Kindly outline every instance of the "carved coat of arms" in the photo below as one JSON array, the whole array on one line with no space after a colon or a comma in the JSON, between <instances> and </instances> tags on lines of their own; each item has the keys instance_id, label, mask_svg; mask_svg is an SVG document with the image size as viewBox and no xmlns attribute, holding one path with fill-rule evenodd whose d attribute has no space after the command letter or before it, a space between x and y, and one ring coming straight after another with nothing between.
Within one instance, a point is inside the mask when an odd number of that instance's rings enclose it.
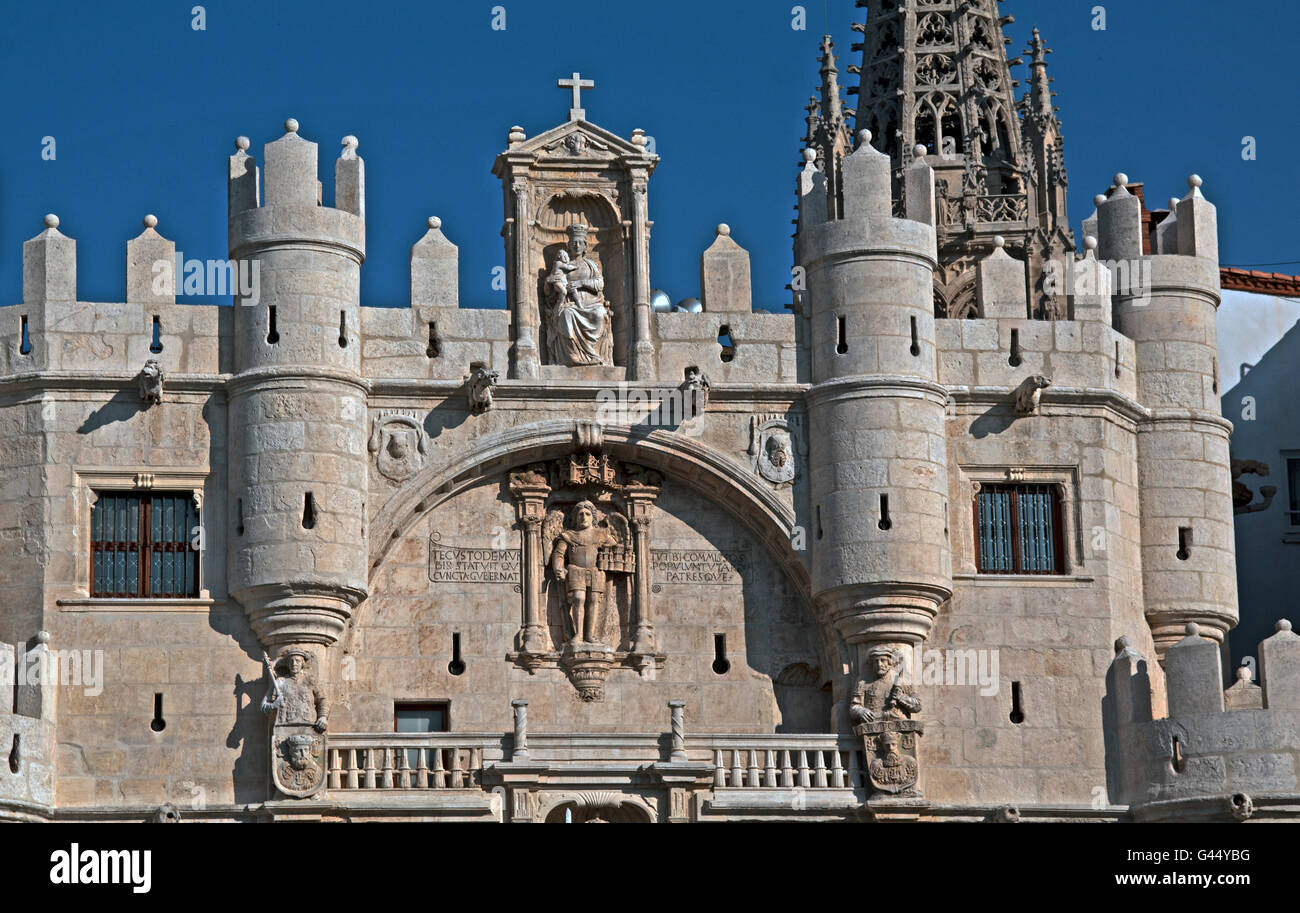
<instances>
[{"instance_id":1,"label":"carved coat of arms","mask_svg":"<svg viewBox=\"0 0 1300 913\"><path fill-rule=\"evenodd\" d=\"M381 410L375 418L368 448L376 457L378 471L388 479L398 482L404 482L421 469L428 449L427 436L420 420L413 412L398 412Z\"/></svg>"}]
</instances>

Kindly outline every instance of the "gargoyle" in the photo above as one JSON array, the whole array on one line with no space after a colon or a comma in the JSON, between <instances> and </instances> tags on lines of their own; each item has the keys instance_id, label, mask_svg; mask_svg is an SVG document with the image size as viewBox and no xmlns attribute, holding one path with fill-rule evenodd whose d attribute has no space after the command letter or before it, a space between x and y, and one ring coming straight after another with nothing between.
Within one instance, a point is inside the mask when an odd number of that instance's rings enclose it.
<instances>
[{"instance_id":1,"label":"gargoyle","mask_svg":"<svg viewBox=\"0 0 1300 913\"><path fill-rule=\"evenodd\" d=\"M1016 413L1023 416L1034 415L1038 414L1042 391L1051 385L1051 379L1042 375L1035 375L1026 378L1016 390L1014 396Z\"/></svg>"},{"instance_id":2,"label":"gargoyle","mask_svg":"<svg viewBox=\"0 0 1300 913\"><path fill-rule=\"evenodd\" d=\"M162 399L164 376L159 362L154 359L148 359L145 364L139 376L140 397L147 405L160 404Z\"/></svg>"},{"instance_id":3,"label":"gargoyle","mask_svg":"<svg viewBox=\"0 0 1300 913\"><path fill-rule=\"evenodd\" d=\"M471 373L468 379L467 387L470 410L474 414L482 414L492 409L495 391L499 380L499 372L491 371L482 363L476 362L471 365Z\"/></svg>"}]
</instances>

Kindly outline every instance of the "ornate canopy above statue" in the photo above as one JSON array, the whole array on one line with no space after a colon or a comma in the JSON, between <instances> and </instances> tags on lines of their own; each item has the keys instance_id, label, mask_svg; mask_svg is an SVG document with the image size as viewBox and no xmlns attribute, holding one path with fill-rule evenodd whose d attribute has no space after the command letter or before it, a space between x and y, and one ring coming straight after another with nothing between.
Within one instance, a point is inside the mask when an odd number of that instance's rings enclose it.
<instances>
[{"instance_id":1,"label":"ornate canopy above statue","mask_svg":"<svg viewBox=\"0 0 1300 913\"><path fill-rule=\"evenodd\" d=\"M561 86L575 90L569 121L529 140L518 126L510 131L509 148L497 158L492 172L504 182L507 292L514 315L513 378L644 379L653 375L653 344L650 337L648 181L659 159L647 151L646 135L638 129L628 141L585 120L578 92L592 85L575 74L572 80L561 80Z\"/></svg>"}]
</instances>

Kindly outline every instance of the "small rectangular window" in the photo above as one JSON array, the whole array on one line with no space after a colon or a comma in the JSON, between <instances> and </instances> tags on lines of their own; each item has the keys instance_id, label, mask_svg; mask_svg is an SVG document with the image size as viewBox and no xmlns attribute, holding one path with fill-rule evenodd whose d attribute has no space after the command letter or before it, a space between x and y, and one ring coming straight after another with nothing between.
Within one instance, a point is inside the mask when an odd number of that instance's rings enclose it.
<instances>
[{"instance_id":1,"label":"small rectangular window","mask_svg":"<svg viewBox=\"0 0 1300 913\"><path fill-rule=\"evenodd\" d=\"M1287 477L1289 498L1288 513L1288 525L1293 528L1300 528L1300 457L1287 458Z\"/></svg>"},{"instance_id":2,"label":"small rectangular window","mask_svg":"<svg viewBox=\"0 0 1300 913\"><path fill-rule=\"evenodd\" d=\"M164 493L96 492L97 499L91 512L91 596L97 598L193 598L199 596L199 511L190 493Z\"/></svg>"},{"instance_id":3,"label":"small rectangular window","mask_svg":"<svg viewBox=\"0 0 1300 913\"><path fill-rule=\"evenodd\" d=\"M445 702L399 702L394 704L394 731L398 733L419 733L426 734L450 731L450 721L449 704ZM419 768L420 749L413 748L406 751L408 768L414 770ZM427 752L424 759L426 766L433 766L432 752Z\"/></svg>"},{"instance_id":4,"label":"small rectangular window","mask_svg":"<svg viewBox=\"0 0 1300 913\"><path fill-rule=\"evenodd\" d=\"M974 514L978 572L982 574L1023 575L1052 575L1061 573L1064 566L1061 508L1056 486L1047 485L984 485L976 496Z\"/></svg>"}]
</instances>

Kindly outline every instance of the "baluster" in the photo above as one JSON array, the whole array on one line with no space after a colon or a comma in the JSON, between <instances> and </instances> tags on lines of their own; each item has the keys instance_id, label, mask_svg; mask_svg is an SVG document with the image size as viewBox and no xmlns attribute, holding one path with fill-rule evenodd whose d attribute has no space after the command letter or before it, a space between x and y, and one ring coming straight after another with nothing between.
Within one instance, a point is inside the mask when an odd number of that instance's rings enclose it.
<instances>
[{"instance_id":1,"label":"baluster","mask_svg":"<svg viewBox=\"0 0 1300 913\"><path fill-rule=\"evenodd\" d=\"M849 782L852 788L856 789L863 786L861 775L860 752L857 750L852 750L848 753L849 761Z\"/></svg>"},{"instance_id":2,"label":"baluster","mask_svg":"<svg viewBox=\"0 0 1300 913\"><path fill-rule=\"evenodd\" d=\"M366 766L365 771L365 788L369 790L375 789L377 785L376 778L375 757L376 749L372 748L364 749L366 757L365 762Z\"/></svg>"},{"instance_id":3,"label":"baluster","mask_svg":"<svg viewBox=\"0 0 1300 913\"><path fill-rule=\"evenodd\" d=\"M381 749L382 753L382 761L381 788L386 789L393 789L393 760L392 753L393 749L389 747L385 747Z\"/></svg>"},{"instance_id":4,"label":"baluster","mask_svg":"<svg viewBox=\"0 0 1300 913\"><path fill-rule=\"evenodd\" d=\"M741 764L741 754L739 749L733 749L732 754L732 763L731 780L730 785L734 788L744 787L744 771Z\"/></svg>"},{"instance_id":5,"label":"baluster","mask_svg":"<svg viewBox=\"0 0 1300 913\"><path fill-rule=\"evenodd\" d=\"M824 761L824 752L819 749L814 751L816 758L815 787L822 789L827 788L827 772Z\"/></svg>"},{"instance_id":6,"label":"baluster","mask_svg":"<svg viewBox=\"0 0 1300 913\"><path fill-rule=\"evenodd\" d=\"M777 776L776 769L775 752L770 749L766 751L765 759L764 778L763 786L769 788L775 788L777 785Z\"/></svg>"},{"instance_id":7,"label":"baluster","mask_svg":"<svg viewBox=\"0 0 1300 913\"><path fill-rule=\"evenodd\" d=\"M359 788L359 772L358 749L344 749L347 789L354 790Z\"/></svg>"},{"instance_id":8,"label":"baluster","mask_svg":"<svg viewBox=\"0 0 1300 913\"><path fill-rule=\"evenodd\" d=\"M463 776L461 765L461 751L458 747L450 749L452 762L450 785L452 789L460 789L464 787Z\"/></svg>"},{"instance_id":9,"label":"baluster","mask_svg":"<svg viewBox=\"0 0 1300 913\"><path fill-rule=\"evenodd\" d=\"M832 784L834 788L841 789L845 788L845 772L842 764L840 752L838 748L831 751L832 759Z\"/></svg>"},{"instance_id":10,"label":"baluster","mask_svg":"<svg viewBox=\"0 0 1300 913\"><path fill-rule=\"evenodd\" d=\"M428 747L421 747L418 751L418 757L416 777L416 782L417 788L423 790L429 788Z\"/></svg>"},{"instance_id":11,"label":"baluster","mask_svg":"<svg viewBox=\"0 0 1300 913\"><path fill-rule=\"evenodd\" d=\"M328 788L331 790L338 790L341 785L341 762L339 749L330 749L329 754L329 775Z\"/></svg>"},{"instance_id":12,"label":"baluster","mask_svg":"<svg viewBox=\"0 0 1300 913\"><path fill-rule=\"evenodd\" d=\"M807 751L800 748L799 753L798 786L805 789L810 787L809 769L807 759Z\"/></svg>"},{"instance_id":13,"label":"baluster","mask_svg":"<svg viewBox=\"0 0 1300 913\"><path fill-rule=\"evenodd\" d=\"M791 765L790 750L782 750L782 761L781 784L782 788L793 788L794 784L794 772Z\"/></svg>"},{"instance_id":14,"label":"baluster","mask_svg":"<svg viewBox=\"0 0 1300 913\"><path fill-rule=\"evenodd\" d=\"M443 762L443 749L440 747L433 749L434 763L434 789L445 789L447 785L446 773Z\"/></svg>"},{"instance_id":15,"label":"baluster","mask_svg":"<svg viewBox=\"0 0 1300 913\"><path fill-rule=\"evenodd\" d=\"M404 747L395 749L397 757L397 767L395 787L401 789L409 788L411 784L408 751Z\"/></svg>"},{"instance_id":16,"label":"baluster","mask_svg":"<svg viewBox=\"0 0 1300 913\"><path fill-rule=\"evenodd\" d=\"M758 788L760 785L760 776L758 764L758 754L756 750L750 749L748 753L748 786L752 788Z\"/></svg>"},{"instance_id":17,"label":"baluster","mask_svg":"<svg viewBox=\"0 0 1300 913\"><path fill-rule=\"evenodd\" d=\"M470 750L470 759L469 786L481 785L481 774L483 766L482 753L482 747L472 747Z\"/></svg>"},{"instance_id":18,"label":"baluster","mask_svg":"<svg viewBox=\"0 0 1300 913\"><path fill-rule=\"evenodd\" d=\"M726 786L726 768L722 750L715 748L714 753L714 765L715 767L713 784L715 788L722 788Z\"/></svg>"}]
</instances>

